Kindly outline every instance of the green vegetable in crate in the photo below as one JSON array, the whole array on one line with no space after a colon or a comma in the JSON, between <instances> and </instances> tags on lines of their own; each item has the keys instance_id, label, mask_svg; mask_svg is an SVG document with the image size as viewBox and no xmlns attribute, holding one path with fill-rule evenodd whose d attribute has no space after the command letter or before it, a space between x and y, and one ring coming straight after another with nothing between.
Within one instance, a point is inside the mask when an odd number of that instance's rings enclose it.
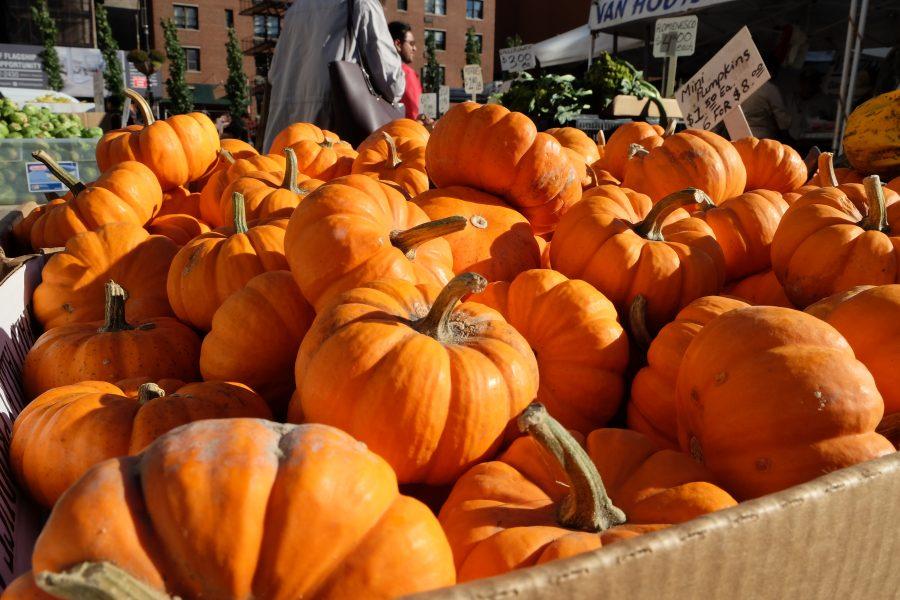
<instances>
[{"instance_id":1,"label":"green vegetable in crate","mask_svg":"<svg viewBox=\"0 0 900 600\"><path fill-rule=\"evenodd\" d=\"M592 98L595 109L599 111L607 108L611 102L613 97L620 94L633 95L639 98L649 98L656 101L658 107L662 109L660 101L661 95L658 89L643 78L643 74L627 61L616 58L606 52L602 52L592 64L585 77L586 84L593 92Z\"/></svg>"},{"instance_id":2,"label":"green vegetable in crate","mask_svg":"<svg viewBox=\"0 0 900 600\"><path fill-rule=\"evenodd\" d=\"M7 137L10 131L8 127L5 122L1 121L0 122L0 139Z\"/></svg>"},{"instance_id":3,"label":"green vegetable in crate","mask_svg":"<svg viewBox=\"0 0 900 600\"><path fill-rule=\"evenodd\" d=\"M555 125L562 125L573 120L585 109L589 107L584 98L592 93L575 86L575 78L570 75L561 75L543 74L536 78L523 71L517 79L513 81L510 89L499 97L500 104L512 111L524 113L533 119L542 130Z\"/></svg>"},{"instance_id":4,"label":"green vegetable in crate","mask_svg":"<svg viewBox=\"0 0 900 600\"><path fill-rule=\"evenodd\" d=\"M12 124L17 124L24 127L28 122L28 117L24 113L16 111L11 113L6 120Z\"/></svg>"}]
</instances>

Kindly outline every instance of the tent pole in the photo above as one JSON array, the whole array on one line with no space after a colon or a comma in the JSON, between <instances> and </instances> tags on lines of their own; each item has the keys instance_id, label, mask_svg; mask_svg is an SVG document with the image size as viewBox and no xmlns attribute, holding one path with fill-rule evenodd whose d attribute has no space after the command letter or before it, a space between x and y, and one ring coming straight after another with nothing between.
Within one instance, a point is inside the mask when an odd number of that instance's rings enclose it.
<instances>
[{"instance_id":1,"label":"tent pole","mask_svg":"<svg viewBox=\"0 0 900 600\"><path fill-rule=\"evenodd\" d=\"M592 30L590 33L590 47L588 59L588 68L590 69L592 63L595 47L595 43L597 32Z\"/></svg>"},{"instance_id":2,"label":"tent pole","mask_svg":"<svg viewBox=\"0 0 900 600\"><path fill-rule=\"evenodd\" d=\"M861 47L864 35L866 25L869 0L862 0L857 27L854 53L851 67L850 78L847 85L847 92L846 101L844 104L844 114L841 120L841 126L836 153L840 153L842 146L842 138L847 119L852 111L856 77L857 77L859 61L862 49Z\"/></svg>"},{"instance_id":3,"label":"tent pole","mask_svg":"<svg viewBox=\"0 0 900 600\"><path fill-rule=\"evenodd\" d=\"M837 111L835 119L834 130L832 142L832 149L837 152L841 136L844 111L844 107L847 101L846 91L850 67L850 55L852 47L854 33L856 29L857 0L851 0L847 31L843 58L842 71L839 92Z\"/></svg>"}]
</instances>

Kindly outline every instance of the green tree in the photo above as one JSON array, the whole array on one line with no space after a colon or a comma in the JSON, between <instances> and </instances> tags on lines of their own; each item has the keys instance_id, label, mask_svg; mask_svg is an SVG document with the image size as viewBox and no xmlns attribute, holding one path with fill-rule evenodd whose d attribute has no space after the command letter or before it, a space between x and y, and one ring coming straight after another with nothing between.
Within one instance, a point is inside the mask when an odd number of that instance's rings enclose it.
<instances>
[{"instance_id":1,"label":"green tree","mask_svg":"<svg viewBox=\"0 0 900 600\"><path fill-rule=\"evenodd\" d=\"M517 47L523 45L523 41L521 37L517 34L513 36L508 36L505 41L505 48L510 48Z\"/></svg>"},{"instance_id":2,"label":"green tree","mask_svg":"<svg viewBox=\"0 0 900 600\"><path fill-rule=\"evenodd\" d=\"M237 35L233 27L228 29L227 56L228 77L225 84L225 89L229 107L229 111L232 121L238 121L246 115L251 102L247 77L243 69L244 55L241 49Z\"/></svg>"},{"instance_id":3,"label":"green tree","mask_svg":"<svg viewBox=\"0 0 900 600\"><path fill-rule=\"evenodd\" d=\"M172 19L161 20L164 34L166 57L169 63L168 71L169 75L165 83L171 106L171 111L175 114L184 114L193 111L193 97L185 79L186 65L186 58L185 53L178 39L175 25Z\"/></svg>"},{"instance_id":4,"label":"green tree","mask_svg":"<svg viewBox=\"0 0 900 600\"><path fill-rule=\"evenodd\" d=\"M482 50L480 40L476 37L477 33L474 27L468 27L466 34L466 42L465 46L466 60L467 65L475 64L482 65L482 60L481 56Z\"/></svg>"},{"instance_id":5,"label":"green tree","mask_svg":"<svg viewBox=\"0 0 900 600\"><path fill-rule=\"evenodd\" d=\"M56 23L50 14L46 0L39 0L31 7L32 17L41 37L44 48L39 54L44 71L47 75L49 87L55 91L60 91L63 87L63 81L61 71L61 63L55 47L57 42L58 32Z\"/></svg>"},{"instance_id":6,"label":"green tree","mask_svg":"<svg viewBox=\"0 0 900 600\"><path fill-rule=\"evenodd\" d=\"M124 79L123 70L117 54L119 47L113 36L105 7L99 0L95 0L95 15L98 47L101 51L104 61L104 68L103 75L106 89L110 92L109 104L112 112L121 112L124 100Z\"/></svg>"},{"instance_id":7,"label":"green tree","mask_svg":"<svg viewBox=\"0 0 900 600\"><path fill-rule=\"evenodd\" d=\"M434 37L426 33L425 40L425 64L423 68L422 79L423 90L428 93L433 93L438 92L440 87L443 83L443 79L440 66L436 57L436 49Z\"/></svg>"}]
</instances>

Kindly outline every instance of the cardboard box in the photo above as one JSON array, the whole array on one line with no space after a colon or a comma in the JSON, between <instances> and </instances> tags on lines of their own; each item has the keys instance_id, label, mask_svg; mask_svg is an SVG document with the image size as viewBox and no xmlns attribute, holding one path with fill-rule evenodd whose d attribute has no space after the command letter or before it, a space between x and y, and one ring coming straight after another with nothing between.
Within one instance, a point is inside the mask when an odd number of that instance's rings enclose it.
<instances>
[{"instance_id":1,"label":"cardboard box","mask_svg":"<svg viewBox=\"0 0 900 600\"><path fill-rule=\"evenodd\" d=\"M636 117L645 115L651 117L660 117L657 105L648 99L629 95L618 95L613 98L611 106L611 111L614 116L619 117ZM668 117L673 118L682 118L682 113L678 104L673 98L662 98L661 102L666 111Z\"/></svg>"},{"instance_id":2,"label":"cardboard box","mask_svg":"<svg viewBox=\"0 0 900 600\"><path fill-rule=\"evenodd\" d=\"M900 535L900 454L893 455L832 473L813 481L660 531L617 543L594 552L497 577L414 596L429 600L566 598L571 599L684 600L688 599L769 600L830 598L874 600L900 598ZM22 362L36 335L30 315L31 296L40 279L45 256L33 255L0 262L0 452L0 590L30 566L30 554L43 516L15 489L6 461L12 422L25 401L19 389Z\"/></svg>"}]
</instances>

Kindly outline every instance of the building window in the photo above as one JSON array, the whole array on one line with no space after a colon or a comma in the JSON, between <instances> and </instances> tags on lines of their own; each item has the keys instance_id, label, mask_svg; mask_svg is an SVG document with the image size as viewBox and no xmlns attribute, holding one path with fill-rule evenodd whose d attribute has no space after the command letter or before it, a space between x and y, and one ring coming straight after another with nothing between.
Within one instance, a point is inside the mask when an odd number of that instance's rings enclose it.
<instances>
[{"instance_id":1,"label":"building window","mask_svg":"<svg viewBox=\"0 0 900 600\"><path fill-rule=\"evenodd\" d=\"M439 65L438 67L440 75L440 80L439 85L444 85L446 82L446 71L445 66ZM423 81L427 79L426 74L426 68L427 67L423 66L420 71L420 77Z\"/></svg>"},{"instance_id":2,"label":"building window","mask_svg":"<svg viewBox=\"0 0 900 600\"><path fill-rule=\"evenodd\" d=\"M184 47L187 70L197 72L201 71L200 49L192 47Z\"/></svg>"},{"instance_id":3,"label":"building window","mask_svg":"<svg viewBox=\"0 0 900 600\"><path fill-rule=\"evenodd\" d=\"M225 9L226 23L226 27L230 28L234 28L234 11L231 9Z\"/></svg>"},{"instance_id":4,"label":"building window","mask_svg":"<svg viewBox=\"0 0 900 600\"><path fill-rule=\"evenodd\" d=\"M408 10L408 0L397 0L397 9L404 12Z\"/></svg>"},{"instance_id":5,"label":"building window","mask_svg":"<svg viewBox=\"0 0 900 600\"><path fill-rule=\"evenodd\" d=\"M174 4L174 22L176 27L182 29L190 29L195 30L199 29L199 10L197 6Z\"/></svg>"},{"instance_id":6,"label":"building window","mask_svg":"<svg viewBox=\"0 0 900 600\"><path fill-rule=\"evenodd\" d=\"M478 53L481 54L483 53L483 34L475 34L474 37L475 45Z\"/></svg>"},{"instance_id":7,"label":"building window","mask_svg":"<svg viewBox=\"0 0 900 600\"><path fill-rule=\"evenodd\" d=\"M425 0L425 13L429 14L440 15L446 15L446 0Z\"/></svg>"},{"instance_id":8,"label":"building window","mask_svg":"<svg viewBox=\"0 0 900 600\"><path fill-rule=\"evenodd\" d=\"M446 50L446 32L441 30L426 29L425 34L426 42L429 37L432 37L434 40L435 46L435 50L442 51Z\"/></svg>"},{"instance_id":9,"label":"building window","mask_svg":"<svg viewBox=\"0 0 900 600\"><path fill-rule=\"evenodd\" d=\"M280 19L276 16L266 16L258 15L254 17L254 37L259 38L264 38L273 39L278 37L280 33Z\"/></svg>"},{"instance_id":10,"label":"building window","mask_svg":"<svg viewBox=\"0 0 900 600\"><path fill-rule=\"evenodd\" d=\"M483 19L484 5L484 0L467 0L466 5L466 15L468 19Z\"/></svg>"}]
</instances>

